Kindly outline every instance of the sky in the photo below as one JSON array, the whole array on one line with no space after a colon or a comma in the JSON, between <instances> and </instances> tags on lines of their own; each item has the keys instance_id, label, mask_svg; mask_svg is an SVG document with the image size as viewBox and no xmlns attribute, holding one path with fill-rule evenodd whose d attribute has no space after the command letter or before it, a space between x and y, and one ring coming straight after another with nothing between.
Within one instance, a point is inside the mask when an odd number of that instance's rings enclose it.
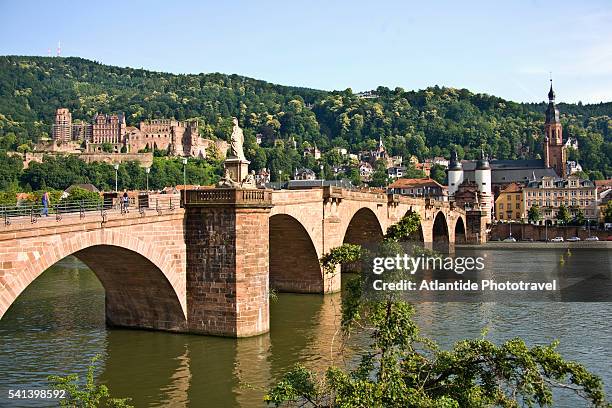
<instances>
[{"instance_id":1,"label":"sky","mask_svg":"<svg viewBox=\"0 0 612 408\"><path fill-rule=\"evenodd\" d=\"M435 85L469 89L520 102L539 102L546 99L551 71L558 102L594 103L612 100L612 0L551 1L533 0L497 1L361 1L319 0L301 1L170 1L60 1L0 0L0 55L41 55L56 54L59 40L62 56L77 56L113 65L177 73L218 72L243 75L275 83L329 90L351 89L356 92L383 86L413 90Z\"/></svg>"}]
</instances>

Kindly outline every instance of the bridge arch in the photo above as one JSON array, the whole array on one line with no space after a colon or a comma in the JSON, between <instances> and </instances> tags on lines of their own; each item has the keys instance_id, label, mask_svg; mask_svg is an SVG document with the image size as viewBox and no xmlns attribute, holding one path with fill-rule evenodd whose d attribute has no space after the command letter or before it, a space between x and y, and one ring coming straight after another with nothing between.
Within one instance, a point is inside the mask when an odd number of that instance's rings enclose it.
<instances>
[{"instance_id":1,"label":"bridge arch","mask_svg":"<svg viewBox=\"0 0 612 408\"><path fill-rule=\"evenodd\" d=\"M344 232L342 243L347 243L363 245L369 243L382 241L383 235L383 230L380 222L376 214L370 208L364 207L356 211L351 218Z\"/></svg>"},{"instance_id":2,"label":"bridge arch","mask_svg":"<svg viewBox=\"0 0 612 408\"><path fill-rule=\"evenodd\" d=\"M270 217L269 222L269 271L270 287L282 292L322 293L324 289L323 276L315 246L307 230L302 223L292 216L287 214L277 214Z\"/></svg>"},{"instance_id":3,"label":"bridge arch","mask_svg":"<svg viewBox=\"0 0 612 408\"><path fill-rule=\"evenodd\" d=\"M0 292L3 301L0 316L4 314L21 293L39 276L51 266L72 254L86 264L100 280L105 290L107 323L111 325L177 331L186 330L186 307L184 266L162 248L157 247L151 242L146 242L138 238L116 230L99 230L86 232L76 232L60 236L50 237L48 241L39 238L35 243L27 239L19 242L18 255L12 266L16 274L10 278Z\"/></svg>"},{"instance_id":4,"label":"bridge arch","mask_svg":"<svg viewBox=\"0 0 612 408\"><path fill-rule=\"evenodd\" d=\"M455 222L454 231L454 240L455 244L463 244L467 242L466 236L466 232L465 223L463 217L459 216L458 216Z\"/></svg>"},{"instance_id":5,"label":"bridge arch","mask_svg":"<svg viewBox=\"0 0 612 408\"><path fill-rule=\"evenodd\" d=\"M449 247L449 232L448 223L445 215L443 211L439 211L435 214L432 230L432 237L433 249L440 251L447 252Z\"/></svg>"},{"instance_id":6,"label":"bridge arch","mask_svg":"<svg viewBox=\"0 0 612 408\"><path fill-rule=\"evenodd\" d=\"M417 241L422 244L424 243L424 236L423 219L418 212L414 211L410 207L406 212L403 217L409 216L415 214L419 214L420 219L418 231L417 231L412 234L411 235L408 240L411 241L415 242Z\"/></svg>"},{"instance_id":7,"label":"bridge arch","mask_svg":"<svg viewBox=\"0 0 612 408\"><path fill-rule=\"evenodd\" d=\"M354 213L349 222L344 233L342 243L364 245L366 246L375 242L381 242L384 233L378 218L370 208L364 207L359 209ZM361 262L351 264L346 264L342 265L341 272L345 273L350 272L358 272L361 268Z\"/></svg>"}]
</instances>

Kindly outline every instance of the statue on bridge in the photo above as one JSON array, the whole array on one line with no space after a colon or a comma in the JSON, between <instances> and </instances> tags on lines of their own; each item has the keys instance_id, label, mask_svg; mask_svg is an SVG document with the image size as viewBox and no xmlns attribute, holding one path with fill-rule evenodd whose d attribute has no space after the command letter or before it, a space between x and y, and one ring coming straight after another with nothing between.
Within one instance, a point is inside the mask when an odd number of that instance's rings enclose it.
<instances>
[{"instance_id":1,"label":"statue on bridge","mask_svg":"<svg viewBox=\"0 0 612 408\"><path fill-rule=\"evenodd\" d=\"M218 182L218 187L225 188L244 188L246 189L257 188L255 181L254 172L249 173L248 165L251 164L244 155L244 136L243 131L239 126L238 119L233 117L233 128L230 140L230 153L224 164L225 170L224 177Z\"/></svg>"},{"instance_id":2,"label":"statue on bridge","mask_svg":"<svg viewBox=\"0 0 612 408\"><path fill-rule=\"evenodd\" d=\"M233 120L233 128L231 136L231 151L230 158L237 158L246 161L244 154L243 148L244 142L244 137L243 130L239 126L238 119L234 117Z\"/></svg>"}]
</instances>

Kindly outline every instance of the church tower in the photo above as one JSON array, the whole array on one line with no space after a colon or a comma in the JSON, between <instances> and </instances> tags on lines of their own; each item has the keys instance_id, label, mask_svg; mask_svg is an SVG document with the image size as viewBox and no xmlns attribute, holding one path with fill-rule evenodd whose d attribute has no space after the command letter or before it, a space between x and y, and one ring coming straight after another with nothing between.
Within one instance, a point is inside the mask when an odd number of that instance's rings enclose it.
<instances>
[{"instance_id":1,"label":"church tower","mask_svg":"<svg viewBox=\"0 0 612 408\"><path fill-rule=\"evenodd\" d=\"M566 150L563 143L562 132L562 126L559 117L559 111L555 104L555 93L553 89L551 80L550 90L548 94L549 102L546 112L545 130L544 147L543 145L544 157L544 163L545 167L554 169L558 176L564 178L566 175Z\"/></svg>"}]
</instances>

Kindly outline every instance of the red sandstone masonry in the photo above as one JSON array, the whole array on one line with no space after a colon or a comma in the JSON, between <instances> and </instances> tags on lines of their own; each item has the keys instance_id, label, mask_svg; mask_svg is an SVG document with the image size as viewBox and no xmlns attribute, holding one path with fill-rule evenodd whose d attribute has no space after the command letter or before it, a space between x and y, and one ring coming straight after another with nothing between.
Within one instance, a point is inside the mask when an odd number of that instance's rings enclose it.
<instances>
[{"instance_id":1,"label":"red sandstone masonry","mask_svg":"<svg viewBox=\"0 0 612 408\"><path fill-rule=\"evenodd\" d=\"M131 290L123 291L123 296L116 296L107 303L107 316L115 320L115 324L137 327L144 327L180 331L185 329L186 320L185 277L185 246L182 240L164 242L163 238L151 232L156 229L173 232L176 236L183 236L183 209L177 209L173 212L159 216L155 212L142 217L137 213L124 215L116 214L110 215L107 222L102 225L100 216L88 216L82 219L69 215L58 222L52 217L41 219L35 224L25 223L16 223L0 229L0 274L2 278L0 289L0 316L4 314L18 295L37 277L49 267L66 256L74 254L86 263L93 264L95 258L100 264L101 254L113 262L111 269L124 266L124 275L102 279L108 295L111 288L130 287L128 280L137 276L157 276L157 282L149 281L145 287L131 286ZM166 309L151 307L155 284L165 286L166 293L156 293L158 305L166 301ZM131 311L131 318L117 314L119 310ZM126 257L128 253L139 254L132 262ZM167 320L169 310L174 312L173 321ZM100 279L103 268L99 267L95 272ZM126 307L129 303L141 313L133 313L133 309ZM120 252L121 248L130 252ZM142 304L133 304L138 300Z\"/></svg>"},{"instance_id":2,"label":"red sandstone masonry","mask_svg":"<svg viewBox=\"0 0 612 408\"><path fill-rule=\"evenodd\" d=\"M33 226L27 217L0 229L0 313L4 313L23 289L43 271L67 255L75 254L94 270L105 287L107 295L107 319L110 324L126 326L242 337L266 332L269 324L268 298L269 284L281 291L325 293L340 290L340 273L323 276L318 260L321 255L344 242L365 242L376 239L410 210L421 215L423 234L426 242L439 241L450 248L454 241L455 226L462 220L469 240L484 227L470 228L465 212L453 208L447 203L431 203L405 197L388 197L384 194L348 191L334 188L299 191L251 191L245 194L227 190L216 193L223 200L220 205L186 208L160 214L148 212L143 218L136 210L124 215L110 213L103 224L99 214L88 214L82 219L74 215L66 215L59 223L52 217L39 219ZM261 206L252 198L261 196L274 205L271 211L268 204ZM435 218L439 221L434 233ZM203 198L209 193L198 192Z\"/></svg>"}]
</instances>

